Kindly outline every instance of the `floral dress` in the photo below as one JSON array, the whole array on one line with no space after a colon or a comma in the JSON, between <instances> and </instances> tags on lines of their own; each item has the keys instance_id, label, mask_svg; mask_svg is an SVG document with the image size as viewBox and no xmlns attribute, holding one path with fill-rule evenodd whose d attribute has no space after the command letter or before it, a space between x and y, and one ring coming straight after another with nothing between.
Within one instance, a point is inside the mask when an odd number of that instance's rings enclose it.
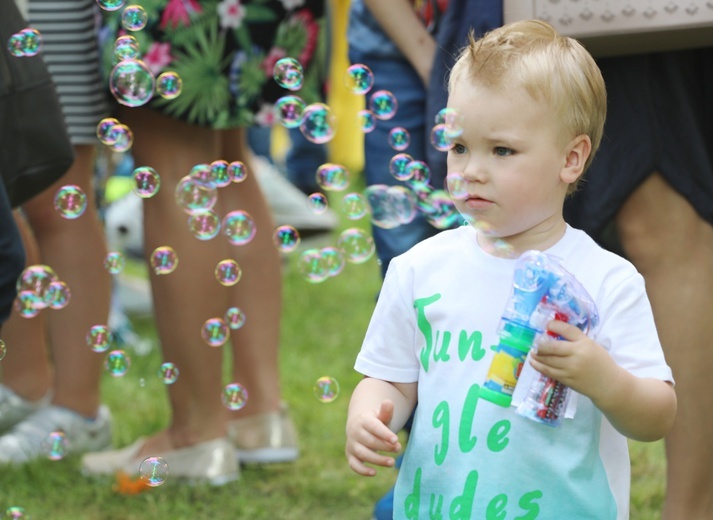
<instances>
[{"instance_id":1,"label":"floral dress","mask_svg":"<svg viewBox=\"0 0 713 520\"><path fill-rule=\"evenodd\" d=\"M156 77L167 70L177 73L183 81L182 94L171 100L156 96L146 105L189 123L221 129L255 125L271 125L274 121L273 103L283 95L296 94L307 103L321 101L325 67L324 0L140 0L140 4L148 16L147 25L141 30L128 33L121 25L121 10L104 13L104 22L100 37L103 76L107 82L115 63L114 44L118 36L130 34L138 41L142 59ZM291 92L280 87L273 78L273 67L283 56L298 59L304 69L304 81L300 91Z\"/></svg>"}]
</instances>

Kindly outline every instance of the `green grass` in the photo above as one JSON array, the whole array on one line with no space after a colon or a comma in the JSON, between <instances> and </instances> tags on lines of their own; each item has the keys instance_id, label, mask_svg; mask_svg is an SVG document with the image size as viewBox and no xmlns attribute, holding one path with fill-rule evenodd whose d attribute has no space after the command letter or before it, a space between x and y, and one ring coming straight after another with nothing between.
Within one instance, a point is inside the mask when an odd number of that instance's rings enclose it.
<instances>
[{"instance_id":1,"label":"green grass","mask_svg":"<svg viewBox=\"0 0 713 520\"><path fill-rule=\"evenodd\" d=\"M343 455L345 417L350 393L360 378L352 367L370 316L380 281L375 259L361 265L348 265L342 274L319 285L307 284L296 271L293 257L289 257L285 272L285 300L282 333L281 367L284 399L289 402L301 436L302 456L296 463L244 468L240 482L219 488L182 486L168 481L165 485L136 496L124 496L112 491L112 482L90 480L80 475L78 457L72 457L56 462L40 461L18 468L3 468L0 472L0 516L9 505L23 506L33 519L69 520L240 519L316 519L365 520L369 518L373 504L393 482L396 472L382 469L377 477L369 479L356 476L348 468ZM161 359L157 351L144 357L132 356L132 368L125 377L116 379L106 376L103 385L103 397L114 413L114 443L123 446L162 427L168 422L168 407L165 389L154 375ZM633 476L632 519L653 520L659 518L663 499L664 461L662 443L644 444L632 443ZM333 403L321 403L313 395L312 387L317 378L325 375L332 376L340 383L341 393ZM155 336L150 318L135 319L136 330L147 336Z\"/></svg>"}]
</instances>

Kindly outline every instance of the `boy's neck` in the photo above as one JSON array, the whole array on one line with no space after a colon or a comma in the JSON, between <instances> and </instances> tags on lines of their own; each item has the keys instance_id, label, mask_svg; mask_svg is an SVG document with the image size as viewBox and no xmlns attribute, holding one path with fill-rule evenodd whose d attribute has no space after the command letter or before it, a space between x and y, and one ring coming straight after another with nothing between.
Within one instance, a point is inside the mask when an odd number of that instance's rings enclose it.
<instances>
[{"instance_id":1,"label":"boy's neck","mask_svg":"<svg viewBox=\"0 0 713 520\"><path fill-rule=\"evenodd\" d=\"M545 251L556 244L564 235L567 229L567 225L563 218L558 220L536 230L530 230L526 233L522 233L506 237L496 237L479 231L477 235L478 244L483 251L493 256L501 258L517 258L526 251L531 250Z\"/></svg>"}]
</instances>

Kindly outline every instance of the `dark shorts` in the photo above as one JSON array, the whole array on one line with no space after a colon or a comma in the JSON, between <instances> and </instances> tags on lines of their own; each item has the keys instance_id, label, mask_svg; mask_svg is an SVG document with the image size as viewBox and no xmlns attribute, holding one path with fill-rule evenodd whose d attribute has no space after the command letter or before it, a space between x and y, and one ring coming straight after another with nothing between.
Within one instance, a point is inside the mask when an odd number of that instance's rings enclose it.
<instances>
[{"instance_id":1,"label":"dark shorts","mask_svg":"<svg viewBox=\"0 0 713 520\"><path fill-rule=\"evenodd\" d=\"M4 186L0 182L0 326L7 320L10 314L16 293L16 282L24 267L25 255L19 232L16 226Z\"/></svg>"},{"instance_id":2,"label":"dark shorts","mask_svg":"<svg viewBox=\"0 0 713 520\"><path fill-rule=\"evenodd\" d=\"M700 49L603 59L598 60L607 87L608 109L603 141L581 188L565 205L565 218L573 226L584 230L598 240L629 195L653 172L659 172L674 189L685 197L702 218L713 224L713 48Z\"/></svg>"}]
</instances>

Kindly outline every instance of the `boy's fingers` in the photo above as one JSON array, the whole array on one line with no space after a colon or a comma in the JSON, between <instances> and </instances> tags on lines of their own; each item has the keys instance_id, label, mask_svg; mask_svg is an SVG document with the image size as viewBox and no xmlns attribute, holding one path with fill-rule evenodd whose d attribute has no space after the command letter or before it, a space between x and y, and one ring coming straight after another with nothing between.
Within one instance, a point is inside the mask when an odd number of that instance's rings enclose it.
<instances>
[{"instance_id":1,"label":"boy's fingers","mask_svg":"<svg viewBox=\"0 0 713 520\"><path fill-rule=\"evenodd\" d=\"M376 475L376 470L363 464L359 459L349 454L348 459L348 463L351 469L357 473L363 476L372 476Z\"/></svg>"},{"instance_id":2,"label":"boy's fingers","mask_svg":"<svg viewBox=\"0 0 713 520\"><path fill-rule=\"evenodd\" d=\"M584 334L580 329L573 325L559 320L552 320L547 325L547 330L560 336L570 341L576 341L581 338Z\"/></svg>"},{"instance_id":3,"label":"boy's fingers","mask_svg":"<svg viewBox=\"0 0 713 520\"><path fill-rule=\"evenodd\" d=\"M383 455L364 445L359 444L354 446L352 453L358 460L362 462L384 467L392 467L394 464L394 458L386 455Z\"/></svg>"},{"instance_id":4,"label":"boy's fingers","mask_svg":"<svg viewBox=\"0 0 713 520\"><path fill-rule=\"evenodd\" d=\"M381 403L379 411L377 413L377 417L380 421L386 425L390 423L393 417L394 409L394 404L391 400L387 399Z\"/></svg>"}]
</instances>

